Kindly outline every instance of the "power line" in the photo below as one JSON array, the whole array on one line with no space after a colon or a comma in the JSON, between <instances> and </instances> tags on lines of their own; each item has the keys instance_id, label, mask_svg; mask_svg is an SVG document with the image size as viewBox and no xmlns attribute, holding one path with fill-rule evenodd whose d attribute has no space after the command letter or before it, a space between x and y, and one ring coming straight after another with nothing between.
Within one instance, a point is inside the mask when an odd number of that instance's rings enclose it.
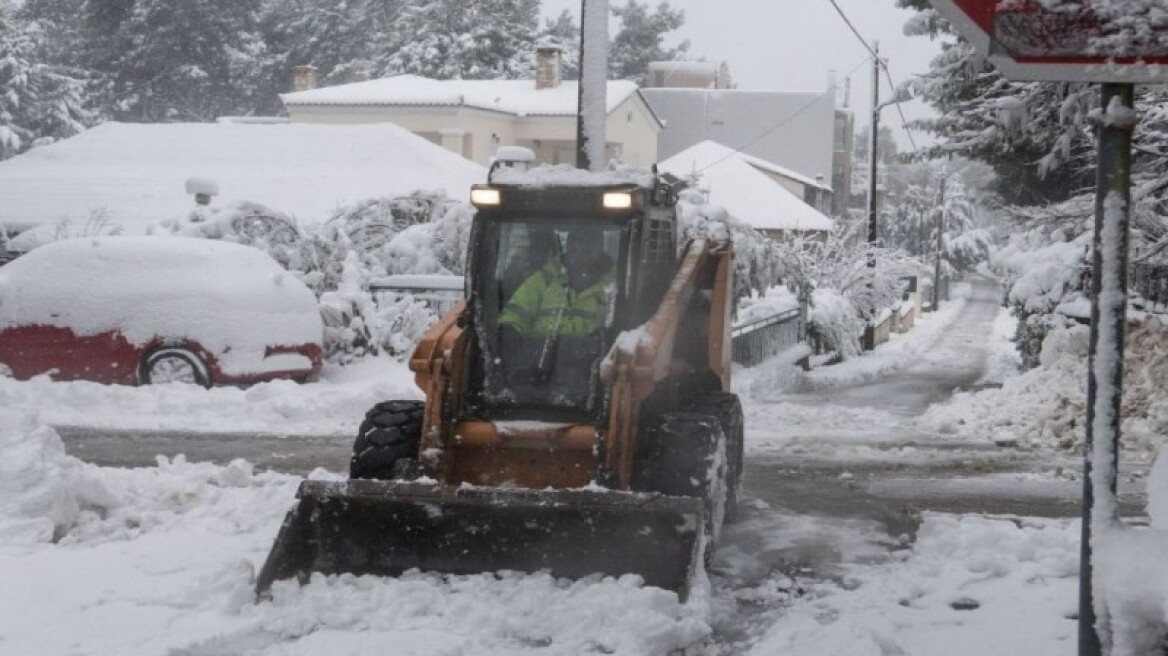
<instances>
[{"instance_id":1,"label":"power line","mask_svg":"<svg viewBox=\"0 0 1168 656\"><path fill-rule=\"evenodd\" d=\"M877 52L870 46L838 4L836 0L830 0L831 4L842 19L851 30L856 37L873 58L879 59Z\"/></svg>"},{"instance_id":2,"label":"power line","mask_svg":"<svg viewBox=\"0 0 1168 656\"><path fill-rule=\"evenodd\" d=\"M880 58L877 52L864 38L840 6L836 0L829 0L834 9L867 51L876 59L890 86L892 93L896 94L896 86L891 77L886 62ZM902 122L902 126L912 146L914 151L919 150L910 130L900 101L896 99L895 104Z\"/></svg>"}]
</instances>

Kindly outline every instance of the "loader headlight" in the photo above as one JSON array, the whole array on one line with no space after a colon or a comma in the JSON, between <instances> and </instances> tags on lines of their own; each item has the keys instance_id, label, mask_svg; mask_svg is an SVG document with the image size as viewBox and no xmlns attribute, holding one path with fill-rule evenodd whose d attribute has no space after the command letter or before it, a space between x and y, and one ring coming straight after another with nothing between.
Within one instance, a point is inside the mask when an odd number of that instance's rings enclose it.
<instances>
[{"instance_id":1,"label":"loader headlight","mask_svg":"<svg viewBox=\"0 0 1168 656\"><path fill-rule=\"evenodd\" d=\"M624 192L608 192L603 195L602 203L604 208L609 209L628 209L632 207L632 194Z\"/></svg>"},{"instance_id":2,"label":"loader headlight","mask_svg":"<svg viewBox=\"0 0 1168 656\"><path fill-rule=\"evenodd\" d=\"M478 188L480 189L472 189L470 198L472 205L477 207L486 206L498 206L501 202L501 196L498 189Z\"/></svg>"}]
</instances>

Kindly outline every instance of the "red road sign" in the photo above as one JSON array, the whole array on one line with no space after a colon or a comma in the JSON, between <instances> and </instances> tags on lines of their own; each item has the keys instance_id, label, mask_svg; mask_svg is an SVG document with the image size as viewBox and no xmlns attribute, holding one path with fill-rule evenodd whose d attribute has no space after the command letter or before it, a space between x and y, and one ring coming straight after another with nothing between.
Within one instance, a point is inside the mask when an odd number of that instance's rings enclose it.
<instances>
[{"instance_id":1,"label":"red road sign","mask_svg":"<svg viewBox=\"0 0 1168 656\"><path fill-rule=\"evenodd\" d=\"M1139 15L1126 14L1126 21L1110 20L1096 11L1097 6L1104 6L1100 0L1064 0L1060 3L1032 0L930 0L936 9L953 24L959 33L994 64L1006 77L1021 80L1105 82L1151 82L1168 80L1168 27L1139 19ZM1149 0L1147 10L1150 15L1156 2Z\"/></svg>"}]
</instances>

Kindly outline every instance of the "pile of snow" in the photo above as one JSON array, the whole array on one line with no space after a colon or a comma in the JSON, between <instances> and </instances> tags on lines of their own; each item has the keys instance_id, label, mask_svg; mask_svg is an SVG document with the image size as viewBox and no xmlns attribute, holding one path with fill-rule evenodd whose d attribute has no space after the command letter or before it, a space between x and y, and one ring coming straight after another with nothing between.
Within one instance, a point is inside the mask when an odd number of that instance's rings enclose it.
<instances>
[{"instance_id":1,"label":"pile of snow","mask_svg":"<svg viewBox=\"0 0 1168 656\"><path fill-rule=\"evenodd\" d=\"M0 410L0 450L4 455L0 463L0 542L8 544L35 544L60 540L78 521L83 509L103 510L119 505L110 492L103 486L95 468L65 454L64 445L54 430L39 423L34 412L19 414L10 410Z\"/></svg>"},{"instance_id":2,"label":"pile of snow","mask_svg":"<svg viewBox=\"0 0 1168 656\"><path fill-rule=\"evenodd\" d=\"M301 385L285 379L261 383L244 388L220 387L209 389L184 385L159 385L136 387L105 385L84 381L54 382L43 376L23 382L0 376L0 407L35 411L45 423L57 426L87 426L112 429L240 433L298 436L353 436L366 410L385 399L416 399L422 396L407 365L386 356L367 357L344 367L326 364L318 381Z\"/></svg>"},{"instance_id":3,"label":"pile of snow","mask_svg":"<svg viewBox=\"0 0 1168 656\"><path fill-rule=\"evenodd\" d=\"M0 466L0 562L6 593L0 597L0 631L7 651L32 654L113 653L144 656L185 649L195 653L383 653L386 645L413 653L509 654L537 647L547 654L611 653L622 654L673 653L705 642L712 633L702 603L682 604L674 592L644 586L638 576L593 577L573 582L541 574L502 572L468 576L445 576L412 571L393 578L316 575L305 587L293 581L276 582L271 602L254 604L254 576L270 548L285 512L294 504L299 477L257 472L244 460L221 466L160 458L156 467L127 470L87 466L64 454L57 434L31 417L0 410L0 446L6 455ZM310 478L337 479L335 475L316 471Z\"/></svg>"},{"instance_id":4,"label":"pile of snow","mask_svg":"<svg viewBox=\"0 0 1168 656\"><path fill-rule=\"evenodd\" d=\"M966 439L989 440L999 444L1031 448L1054 448L1081 451L1085 437L1087 357L1089 330L1085 325L1051 332L1043 342L1041 366L1004 380L1001 388L959 393L946 403L933 406L921 417L920 424L938 434ZM1168 434L1168 399L1163 392L1163 381L1168 379L1168 328L1152 315L1129 331L1125 359L1125 376L1121 446L1125 457L1147 462L1153 458Z\"/></svg>"}]
</instances>

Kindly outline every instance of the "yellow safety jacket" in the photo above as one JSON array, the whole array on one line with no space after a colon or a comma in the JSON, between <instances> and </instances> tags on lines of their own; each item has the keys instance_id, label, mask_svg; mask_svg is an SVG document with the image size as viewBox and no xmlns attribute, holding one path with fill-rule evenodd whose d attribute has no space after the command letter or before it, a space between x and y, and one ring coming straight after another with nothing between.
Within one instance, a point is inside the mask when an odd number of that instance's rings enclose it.
<instances>
[{"instance_id":1,"label":"yellow safety jacket","mask_svg":"<svg viewBox=\"0 0 1168 656\"><path fill-rule=\"evenodd\" d=\"M551 261L524 281L514 293L505 306L499 320L500 326L512 326L524 335L545 337L553 332L565 336L582 336L597 331L603 326L608 309L608 286L613 278L611 269L599 278L598 282L581 290L575 290L568 285L560 264L556 261ZM557 314L560 323L556 331Z\"/></svg>"}]
</instances>

